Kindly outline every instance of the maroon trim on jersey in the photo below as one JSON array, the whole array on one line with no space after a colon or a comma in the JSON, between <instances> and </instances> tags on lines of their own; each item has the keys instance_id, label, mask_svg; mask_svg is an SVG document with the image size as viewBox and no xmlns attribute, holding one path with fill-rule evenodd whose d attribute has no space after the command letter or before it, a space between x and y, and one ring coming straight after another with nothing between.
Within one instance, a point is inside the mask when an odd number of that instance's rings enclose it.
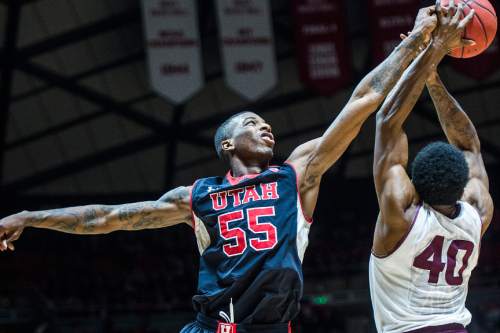
<instances>
[{"instance_id":1,"label":"maroon trim on jersey","mask_svg":"<svg viewBox=\"0 0 500 333\"><path fill-rule=\"evenodd\" d=\"M433 326L422 328L415 330L404 332L407 333L467 333L466 329L463 325L455 323L451 323L453 324L449 324L437 326Z\"/></svg>"},{"instance_id":2,"label":"maroon trim on jersey","mask_svg":"<svg viewBox=\"0 0 500 333\"><path fill-rule=\"evenodd\" d=\"M420 211L422 207L421 203L417 208L417 210L410 226L407 232L406 233L388 253L384 255L378 255L374 253L373 249L372 248L372 253L376 258L383 259L388 257L394 253L403 243L406 239L410 233L418 217Z\"/></svg>"},{"instance_id":3,"label":"maroon trim on jersey","mask_svg":"<svg viewBox=\"0 0 500 333\"><path fill-rule=\"evenodd\" d=\"M199 181L197 180L196 180L191 187L190 194L190 206L192 221L192 225L194 231L195 229L195 214L193 208L193 194L196 184Z\"/></svg>"},{"instance_id":4,"label":"maroon trim on jersey","mask_svg":"<svg viewBox=\"0 0 500 333\"><path fill-rule=\"evenodd\" d=\"M313 217L307 215L304 211L302 202L302 198L299 191L299 177L297 172L296 169L292 163L287 161L285 164L289 165L293 170L295 174L296 178L296 190L298 195L301 211L304 217L309 224L312 224L313 222Z\"/></svg>"}]
</instances>

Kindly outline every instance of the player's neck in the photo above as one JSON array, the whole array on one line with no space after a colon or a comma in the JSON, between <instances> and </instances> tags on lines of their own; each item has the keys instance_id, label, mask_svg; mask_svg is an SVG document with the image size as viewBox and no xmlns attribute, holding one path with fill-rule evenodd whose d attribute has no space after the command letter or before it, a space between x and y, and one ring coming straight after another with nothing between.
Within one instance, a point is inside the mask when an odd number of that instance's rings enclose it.
<instances>
[{"instance_id":1,"label":"player's neck","mask_svg":"<svg viewBox=\"0 0 500 333\"><path fill-rule=\"evenodd\" d=\"M232 158L230 161L231 175L234 177L239 177L251 174L259 174L265 170L270 166L268 161L263 162L261 161L243 161L238 158Z\"/></svg>"},{"instance_id":2,"label":"player's neck","mask_svg":"<svg viewBox=\"0 0 500 333\"><path fill-rule=\"evenodd\" d=\"M453 205L436 205L432 206L434 210L435 210L444 215L452 219L457 217L459 212L460 212L460 206L457 204Z\"/></svg>"}]
</instances>

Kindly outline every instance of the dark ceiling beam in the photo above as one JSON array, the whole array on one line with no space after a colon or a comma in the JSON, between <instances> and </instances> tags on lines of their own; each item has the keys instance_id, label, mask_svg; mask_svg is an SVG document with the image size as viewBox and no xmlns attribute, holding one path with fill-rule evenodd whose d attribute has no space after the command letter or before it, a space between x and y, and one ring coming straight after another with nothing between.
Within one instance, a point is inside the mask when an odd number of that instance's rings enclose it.
<instances>
[{"instance_id":1,"label":"dark ceiling beam","mask_svg":"<svg viewBox=\"0 0 500 333\"><path fill-rule=\"evenodd\" d=\"M80 72L74 75L66 77L67 79L75 82L95 75L102 74L102 73L119 67L128 65L132 63L144 60L145 55L144 51L140 51L126 56L122 58L111 61L97 66L88 70ZM25 92L17 94L12 97L12 102L16 102L42 93L54 88L54 84L48 83Z\"/></svg>"},{"instance_id":2,"label":"dark ceiling beam","mask_svg":"<svg viewBox=\"0 0 500 333\"><path fill-rule=\"evenodd\" d=\"M166 142L163 138L157 135L147 135L140 138L124 144L119 144L112 147L69 162L37 173L33 175L17 180L5 185L4 189L9 192L15 193L67 176L89 169L93 167L131 155L147 149L153 148Z\"/></svg>"},{"instance_id":3,"label":"dark ceiling beam","mask_svg":"<svg viewBox=\"0 0 500 333\"><path fill-rule=\"evenodd\" d=\"M121 27L136 23L140 23L141 19L141 10L137 7L92 23L87 24L63 33L50 37L47 39L19 49L16 56L18 61L24 61L29 58L51 51L58 49L64 46L84 40L97 35L105 33L109 31L115 30ZM18 0L11 1L14 2Z\"/></svg>"},{"instance_id":4,"label":"dark ceiling beam","mask_svg":"<svg viewBox=\"0 0 500 333\"><path fill-rule=\"evenodd\" d=\"M5 149L8 150L14 149L19 147L44 138L45 137L59 133L81 125L87 122L92 121L110 114L107 109L99 109L99 110L83 115L71 120L67 121L61 123L47 128L33 133L24 137L8 143L5 145ZM147 93L147 94L128 100L123 105L132 105L140 102L146 99L151 98L151 93Z\"/></svg>"},{"instance_id":5,"label":"dark ceiling beam","mask_svg":"<svg viewBox=\"0 0 500 333\"><path fill-rule=\"evenodd\" d=\"M7 133L7 128L11 103L11 98L14 72L13 63L15 59L15 54L18 37L21 8L21 3L14 1L8 3L7 12L7 16L5 28L5 32L3 52L4 58L3 66L1 67L0 78L0 184L3 184L3 179L5 148Z\"/></svg>"},{"instance_id":6,"label":"dark ceiling beam","mask_svg":"<svg viewBox=\"0 0 500 333\"><path fill-rule=\"evenodd\" d=\"M274 111L279 111L279 109L287 107L291 105L308 101L317 97L316 94L308 90L302 89L299 90L269 98L255 102L242 105L238 107L226 110L216 114L206 117L202 119L193 121L184 125L184 130L190 131L201 128L206 129L214 127L218 125L232 115L238 112L249 110L255 111L257 113L261 114Z\"/></svg>"},{"instance_id":7,"label":"dark ceiling beam","mask_svg":"<svg viewBox=\"0 0 500 333\"><path fill-rule=\"evenodd\" d=\"M23 63L17 65L19 69L26 73L34 76L52 84L63 90L86 100L100 107L154 131L157 135L172 139L172 133L176 133L178 138L182 138L184 141L204 146L208 145L207 140L194 132L187 132L178 128L165 123L158 119L132 109L122 103L116 101L106 95L94 90L78 84L70 80L63 76L41 66L31 63Z\"/></svg>"},{"instance_id":8,"label":"dark ceiling beam","mask_svg":"<svg viewBox=\"0 0 500 333\"><path fill-rule=\"evenodd\" d=\"M8 144L7 148L11 149L22 144L26 144L35 140L43 138L45 136L55 134L59 131L67 129L71 127L80 125L87 121L91 121L107 114L102 108L90 115L85 115L80 118L51 127L33 134L27 137ZM81 72L73 76L67 77L68 80L77 81L85 78L114 68L120 66L125 65L131 62L139 61L144 59L144 52L139 52L141 53L132 54L123 58L107 63L87 71ZM48 83L48 84L14 96L12 100L14 102L33 96L55 87L53 83ZM133 99L120 104L127 106L150 99L159 97L154 92L149 92L138 98L140 99ZM219 70L217 70L206 74L207 81L215 80L221 77L223 73ZM287 57L287 55L282 55L283 59Z\"/></svg>"},{"instance_id":9,"label":"dark ceiling beam","mask_svg":"<svg viewBox=\"0 0 500 333\"><path fill-rule=\"evenodd\" d=\"M191 130L201 128L205 129L214 127L218 125L225 119L238 112L246 110L251 110L263 114L268 112L277 111L281 108L287 107L291 105L308 101L318 97L319 96L310 91L305 89L301 89L289 93L265 99L252 103L245 104L235 108L229 109L208 117L185 124L185 130ZM500 89L500 80L496 81L477 85L472 87L457 89L450 92L454 95L466 95L478 92L483 92L487 90ZM351 87L345 89L351 89L355 86ZM428 102L431 99L427 98Z\"/></svg>"},{"instance_id":10,"label":"dark ceiling beam","mask_svg":"<svg viewBox=\"0 0 500 333\"><path fill-rule=\"evenodd\" d=\"M146 135L140 138L121 144L116 145L112 147L80 158L36 173L36 174L17 180L5 185L5 190L13 193L22 191L83 171L87 170L105 163L117 160L166 143L171 140L175 140L180 134L176 131L172 130L161 136L156 134ZM196 145L204 145L208 148L212 149L212 141L208 140L201 142L195 142Z\"/></svg>"},{"instance_id":11,"label":"dark ceiling beam","mask_svg":"<svg viewBox=\"0 0 500 333\"><path fill-rule=\"evenodd\" d=\"M166 185L166 188L171 188L173 185L177 168L176 167L176 160L178 149L178 140L170 140L166 147L165 152L165 178L163 183ZM172 122L172 126L176 128L181 127L182 119L185 113L185 105L181 104L175 108Z\"/></svg>"},{"instance_id":12,"label":"dark ceiling beam","mask_svg":"<svg viewBox=\"0 0 500 333\"><path fill-rule=\"evenodd\" d=\"M16 2L22 6L35 2L40 1L38 0L0 0L0 3L4 5L8 5L12 3L13 2L18 1Z\"/></svg>"},{"instance_id":13,"label":"dark ceiling beam","mask_svg":"<svg viewBox=\"0 0 500 333\"><path fill-rule=\"evenodd\" d=\"M28 74L50 83L65 91L88 101L102 108L107 109L111 112L122 116L138 124L148 128L158 133L162 133L170 129L168 125L163 123L157 119L141 113L123 105L104 94L76 83L61 75L53 71L33 63L21 63L16 65L18 69Z\"/></svg>"}]
</instances>

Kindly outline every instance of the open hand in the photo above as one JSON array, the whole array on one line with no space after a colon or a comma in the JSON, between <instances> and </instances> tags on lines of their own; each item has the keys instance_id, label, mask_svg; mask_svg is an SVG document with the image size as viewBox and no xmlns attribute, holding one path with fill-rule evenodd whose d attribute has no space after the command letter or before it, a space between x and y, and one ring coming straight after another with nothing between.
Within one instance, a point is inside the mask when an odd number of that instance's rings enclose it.
<instances>
[{"instance_id":1,"label":"open hand","mask_svg":"<svg viewBox=\"0 0 500 333\"><path fill-rule=\"evenodd\" d=\"M453 49L469 45L474 45L475 41L464 39L463 38L464 29L474 16L475 12L472 9L465 18L461 19L463 12L463 5L461 2L457 7L454 0L450 0L448 7L441 7L441 0L437 0L436 7L436 12L438 19L438 26L434 31L434 43L439 47L445 48L447 52Z\"/></svg>"},{"instance_id":2,"label":"open hand","mask_svg":"<svg viewBox=\"0 0 500 333\"><path fill-rule=\"evenodd\" d=\"M24 212L18 214L12 215L0 220L0 251L13 250L15 249L13 243L15 241L19 238L22 233L24 229L24 220L23 216Z\"/></svg>"},{"instance_id":3,"label":"open hand","mask_svg":"<svg viewBox=\"0 0 500 333\"><path fill-rule=\"evenodd\" d=\"M412 33L422 33L424 37L424 44L428 45L426 44L431 40L432 34L437 25L437 17L435 13L437 7L432 6L421 8L418 13L415 22L412 32L409 32L408 35Z\"/></svg>"}]
</instances>

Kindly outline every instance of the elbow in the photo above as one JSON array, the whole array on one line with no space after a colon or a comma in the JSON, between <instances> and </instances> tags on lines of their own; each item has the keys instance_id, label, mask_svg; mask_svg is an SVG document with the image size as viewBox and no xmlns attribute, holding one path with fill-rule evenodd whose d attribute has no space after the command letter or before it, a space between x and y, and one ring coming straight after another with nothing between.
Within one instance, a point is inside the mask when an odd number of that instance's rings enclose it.
<instances>
[{"instance_id":1,"label":"elbow","mask_svg":"<svg viewBox=\"0 0 500 333\"><path fill-rule=\"evenodd\" d=\"M351 99L352 102L360 103L368 107L375 109L383 102L384 96L374 91L370 90L371 91L355 91Z\"/></svg>"}]
</instances>

